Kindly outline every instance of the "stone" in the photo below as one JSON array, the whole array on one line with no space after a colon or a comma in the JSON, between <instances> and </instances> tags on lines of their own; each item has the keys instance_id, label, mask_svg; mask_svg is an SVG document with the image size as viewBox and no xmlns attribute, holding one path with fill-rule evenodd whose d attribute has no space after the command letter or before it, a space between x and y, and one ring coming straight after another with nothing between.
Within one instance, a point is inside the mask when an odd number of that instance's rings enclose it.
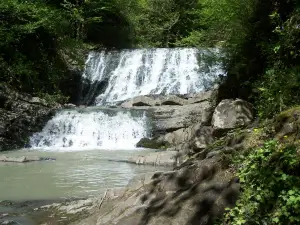
<instances>
[{"instance_id":1,"label":"stone","mask_svg":"<svg viewBox=\"0 0 300 225\"><path fill-rule=\"evenodd\" d=\"M32 100L31 98L30 103L36 104L40 104L46 106L47 106L47 102L45 100L38 97L32 97Z\"/></svg>"},{"instance_id":2,"label":"stone","mask_svg":"<svg viewBox=\"0 0 300 225\"><path fill-rule=\"evenodd\" d=\"M212 127L208 126L201 126L195 133L195 135L193 143L193 150L197 152L204 149L208 147L208 145L212 144L213 143L215 139L213 135L214 131L214 130Z\"/></svg>"},{"instance_id":3,"label":"stone","mask_svg":"<svg viewBox=\"0 0 300 225\"><path fill-rule=\"evenodd\" d=\"M179 156L177 151L159 151L161 152L156 152L150 153L146 155L142 156L135 156L127 160L127 162L132 163L139 165L144 165L163 166L175 166L180 164L181 163L180 156Z\"/></svg>"},{"instance_id":4,"label":"stone","mask_svg":"<svg viewBox=\"0 0 300 225\"><path fill-rule=\"evenodd\" d=\"M239 99L234 100L232 99L225 99L219 103L214 112L212 119L212 124L214 129L219 130L227 130L245 126L249 125L253 120L254 118L253 113L253 109L251 104L243 100Z\"/></svg>"},{"instance_id":5,"label":"stone","mask_svg":"<svg viewBox=\"0 0 300 225\"><path fill-rule=\"evenodd\" d=\"M180 106L184 105L188 103L188 101L175 95L169 95L161 99L160 104L161 105L180 105Z\"/></svg>"},{"instance_id":6,"label":"stone","mask_svg":"<svg viewBox=\"0 0 300 225\"><path fill-rule=\"evenodd\" d=\"M216 99L216 97L217 91L215 90L209 90L211 91L197 93L191 94L186 95L188 104L192 104L199 103L205 101L210 101Z\"/></svg>"},{"instance_id":7,"label":"stone","mask_svg":"<svg viewBox=\"0 0 300 225\"><path fill-rule=\"evenodd\" d=\"M134 106L138 106L136 107L143 106L155 106L157 102L154 99L147 96L138 96L134 98L124 102L121 105L121 107L126 108L130 108Z\"/></svg>"},{"instance_id":8,"label":"stone","mask_svg":"<svg viewBox=\"0 0 300 225\"><path fill-rule=\"evenodd\" d=\"M154 122L154 126L153 130L154 134L162 134L178 130L182 128L186 128L195 124L200 123L205 125L210 123L213 111L213 106L210 102L206 101L204 102L195 104L179 106L162 106L152 107L152 112L150 115Z\"/></svg>"},{"instance_id":9,"label":"stone","mask_svg":"<svg viewBox=\"0 0 300 225\"><path fill-rule=\"evenodd\" d=\"M75 108L76 108L76 105L69 103L68 104L64 104L63 107L64 108L70 109Z\"/></svg>"},{"instance_id":10,"label":"stone","mask_svg":"<svg viewBox=\"0 0 300 225\"><path fill-rule=\"evenodd\" d=\"M28 156L24 157L26 156L16 157L8 157L3 155L1 156L0 154L0 162L4 162L17 163L22 163L38 161L53 161L56 159L52 158L43 157L33 156Z\"/></svg>"},{"instance_id":11,"label":"stone","mask_svg":"<svg viewBox=\"0 0 300 225\"><path fill-rule=\"evenodd\" d=\"M164 149L168 147L168 143L167 143L164 141L152 139L146 138L142 138L136 145L136 147L141 148L158 149Z\"/></svg>"}]
</instances>

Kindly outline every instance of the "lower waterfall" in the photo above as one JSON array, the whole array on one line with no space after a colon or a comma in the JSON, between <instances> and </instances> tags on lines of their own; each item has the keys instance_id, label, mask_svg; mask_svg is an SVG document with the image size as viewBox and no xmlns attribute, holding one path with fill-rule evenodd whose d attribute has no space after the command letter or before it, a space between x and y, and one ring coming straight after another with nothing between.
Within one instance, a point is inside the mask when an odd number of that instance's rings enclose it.
<instances>
[{"instance_id":1,"label":"lower waterfall","mask_svg":"<svg viewBox=\"0 0 300 225\"><path fill-rule=\"evenodd\" d=\"M48 122L41 132L33 135L30 139L30 144L32 148L42 149L61 150L61 149L68 150L97 149L134 149L137 142L142 138L148 136L148 120L145 114L142 112L118 111L114 110L99 110L91 108L83 110L76 109L57 112L56 116Z\"/></svg>"}]
</instances>

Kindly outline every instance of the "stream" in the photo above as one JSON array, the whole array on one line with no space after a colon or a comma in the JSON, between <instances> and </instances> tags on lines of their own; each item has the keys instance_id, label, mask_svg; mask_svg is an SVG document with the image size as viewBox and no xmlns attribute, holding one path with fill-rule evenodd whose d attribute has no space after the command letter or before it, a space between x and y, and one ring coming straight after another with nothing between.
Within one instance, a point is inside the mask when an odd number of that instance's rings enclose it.
<instances>
[{"instance_id":1,"label":"stream","mask_svg":"<svg viewBox=\"0 0 300 225\"><path fill-rule=\"evenodd\" d=\"M53 199L66 198L73 198L100 196L108 188L115 188L127 186L128 181L136 175L151 171L162 170L163 168L148 166L139 166L131 164L110 161L115 160L125 159L137 154L144 154L152 150L90 150L72 151L51 151L23 150L4 153L8 156L25 156L32 155L36 156L56 158L56 161L46 161L26 163L0 163L0 200L20 201Z\"/></svg>"}]
</instances>

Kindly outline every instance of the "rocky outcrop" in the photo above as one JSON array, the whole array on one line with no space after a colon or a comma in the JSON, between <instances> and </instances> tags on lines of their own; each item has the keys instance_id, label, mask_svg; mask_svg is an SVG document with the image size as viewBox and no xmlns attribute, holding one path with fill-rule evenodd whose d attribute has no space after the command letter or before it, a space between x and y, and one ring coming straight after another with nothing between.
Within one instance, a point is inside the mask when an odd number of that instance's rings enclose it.
<instances>
[{"instance_id":1,"label":"rocky outcrop","mask_svg":"<svg viewBox=\"0 0 300 225\"><path fill-rule=\"evenodd\" d=\"M205 92L192 95L180 96L171 95L165 96L140 96L122 103L121 107L125 108L146 110L149 112L148 114L154 122L152 131L154 136L156 136L189 127L197 123L200 123L206 125L210 123L213 112L215 106L215 102L216 90L213 91Z\"/></svg>"},{"instance_id":2,"label":"rocky outcrop","mask_svg":"<svg viewBox=\"0 0 300 225\"><path fill-rule=\"evenodd\" d=\"M154 134L162 134L178 130L182 128L186 128L196 123L200 123L206 125L210 123L210 122L214 107L209 101L199 103L180 106L160 106L153 108L152 115L151 113L153 119L155 123L153 130Z\"/></svg>"},{"instance_id":3,"label":"rocky outcrop","mask_svg":"<svg viewBox=\"0 0 300 225\"><path fill-rule=\"evenodd\" d=\"M58 105L54 106L49 105L42 99L25 94L21 94L16 92L9 88L5 85L1 84L0 87L0 151L17 148L24 147L24 145L27 141L29 136L35 132L40 131L48 120L53 114L54 110L61 106Z\"/></svg>"},{"instance_id":4,"label":"rocky outcrop","mask_svg":"<svg viewBox=\"0 0 300 225\"><path fill-rule=\"evenodd\" d=\"M192 118L194 117L189 115L190 120L186 124L190 126L178 129L174 131L166 130L167 134L163 134L156 140L159 141L168 143L170 147L169 150L176 151L180 151L187 153L199 152L209 146L216 138L221 136L228 131L232 129L249 125L253 120L252 106L247 102L239 99L235 100L227 99L229 100L224 100L215 108L213 113L208 113L211 109L208 103L213 99L206 97L211 95L207 93L203 93L203 95L193 95L197 96L200 103L188 104L188 106L194 106L199 107L204 104L208 104L207 107L199 108L201 110L205 110L202 117L200 112L195 113L199 118ZM173 119L165 120L169 123L174 121L175 125L173 125L174 128L183 121L175 117L177 116L169 115ZM158 126L165 126L164 122ZM205 109L209 109L206 113ZM161 123L161 119L157 121ZM201 100L202 96L204 100Z\"/></svg>"},{"instance_id":5,"label":"rocky outcrop","mask_svg":"<svg viewBox=\"0 0 300 225\"><path fill-rule=\"evenodd\" d=\"M243 100L239 99L234 100L232 99L225 99L219 103L214 112L212 120L212 126L217 130L226 130L248 125L252 122L254 118L253 114L252 105L249 103Z\"/></svg>"}]
</instances>

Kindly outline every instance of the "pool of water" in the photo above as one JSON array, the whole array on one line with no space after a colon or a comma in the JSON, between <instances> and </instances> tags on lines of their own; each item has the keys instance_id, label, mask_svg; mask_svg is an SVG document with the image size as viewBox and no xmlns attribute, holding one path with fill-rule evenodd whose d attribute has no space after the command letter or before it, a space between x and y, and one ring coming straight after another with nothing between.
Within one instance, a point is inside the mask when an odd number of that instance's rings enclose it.
<instances>
[{"instance_id":1,"label":"pool of water","mask_svg":"<svg viewBox=\"0 0 300 225\"><path fill-rule=\"evenodd\" d=\"M162 170L164 168L157 168L150 166L139 166L110 160L123 160L135 155L140 155L148 152L151 150L90 150L66 152L54 151L20 150L4 153L4 155L11 156L29 156L27 155L46 157L51 157L56 158L56 161L47 161L24 163L0 163L0 200L20 201L77 197L89 197L96 196L104 192L108 188L115 188L127 186L128 181L136 175L151 171Z\"/></svg>"}]
</instances>

